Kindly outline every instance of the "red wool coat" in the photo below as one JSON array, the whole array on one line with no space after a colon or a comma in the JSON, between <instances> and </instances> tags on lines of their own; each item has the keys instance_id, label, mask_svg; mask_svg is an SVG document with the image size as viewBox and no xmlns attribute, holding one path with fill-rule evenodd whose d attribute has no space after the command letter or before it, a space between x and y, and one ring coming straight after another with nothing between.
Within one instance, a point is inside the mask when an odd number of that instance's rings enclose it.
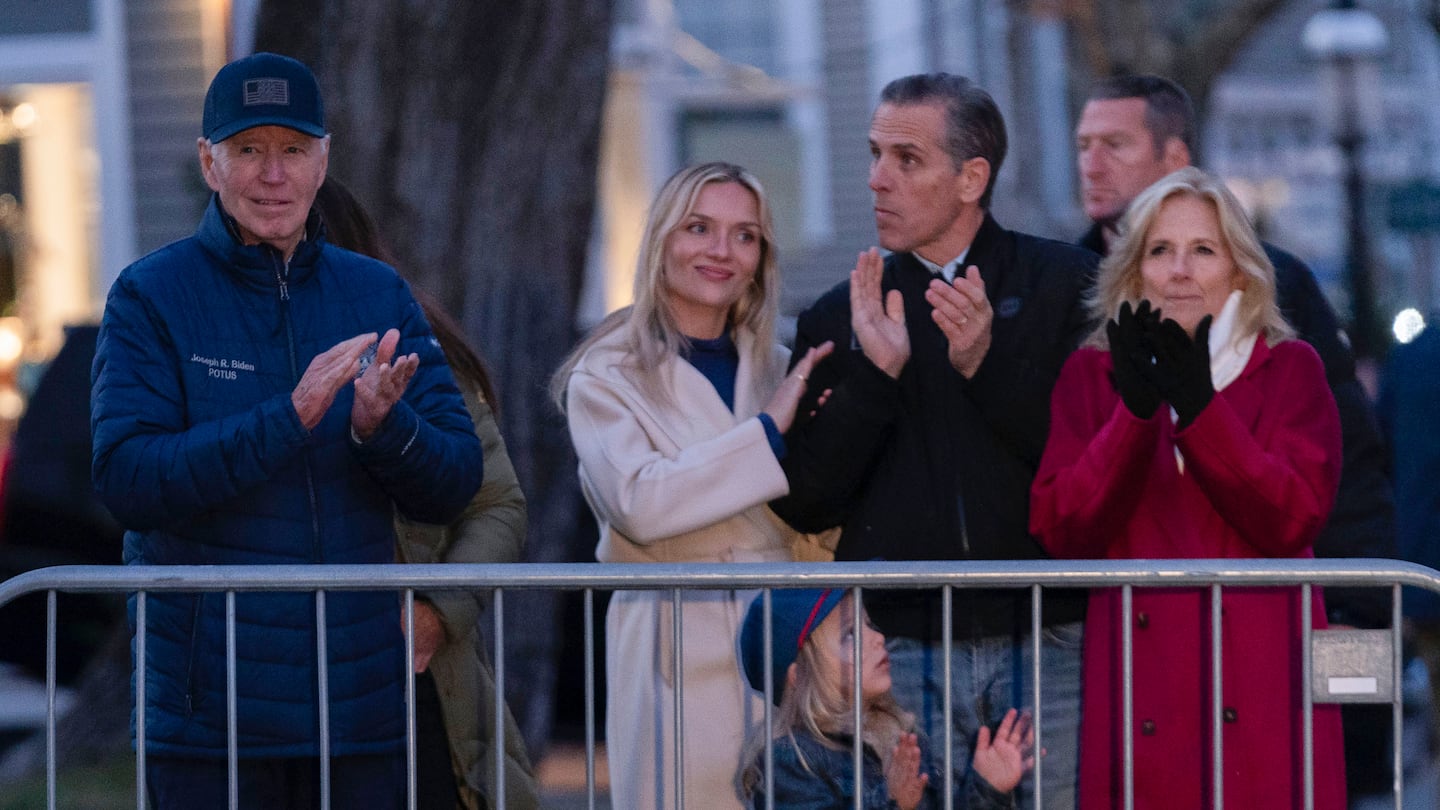
<instances>
[{"instance_id":1,"label":"red wool coat","mask_svg":"<svg viewBox=\"0 0 1440 810\"><path fill-rule=\"evenodd\" d=\"M1166 407L1149 420L1139 420L1123 405L1110 380L1111 362L1108 352L1082 348L1069 359L1053 392L1051 433L1032 492L1031 530L1056 558L1307 558L1332 506L1340 473L1341 439L1337 411L1319 359L1309 345L1293 340L1269 348L1261 339L1240 377L1220 392L1187 429L1176 431ZM1300 597L1298 588L1226 588L1222 599L1223 759L1226 808L1299 808L1303 802ZM1135 590L1133 598L1135 807L1212 808L1210 608L1209 588ZM1095 589L1091 594L1086 627L1081 745L1080 806L1085 809L1123 807L1121 597L1119 589ZM1316 809L1346 806L1339 706L1314 707ZM1313 590L1311 627L1326 627L1322 598ZM1176 448L1184 458L1183 473L1176 462Z\"/></svg>"}]
</instances>

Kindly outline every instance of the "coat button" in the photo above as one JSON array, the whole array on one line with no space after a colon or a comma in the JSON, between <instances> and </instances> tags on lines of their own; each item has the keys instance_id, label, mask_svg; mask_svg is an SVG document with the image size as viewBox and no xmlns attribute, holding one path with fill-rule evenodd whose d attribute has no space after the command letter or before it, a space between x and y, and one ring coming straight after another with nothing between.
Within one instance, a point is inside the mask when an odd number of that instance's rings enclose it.
<instances>
[{"instance_id":1,"label":"coat button","mask_svg":"<svg viewBox=\"0 0 1440 810\"><path fill-rule=\"evenodd\" d=\"M1238 718L1238 713L1234 707L1224 707L1222 714L1224 722L1231 723L1237 722Z\"/></svg>"},{"instance_id":2,"label":"coat button","mask_svg":"<svg viewBox=\"0 0 1440 810\"><path fill-rule=\"evenodd\" d=\"M1148 613L1144 612L1139 612L1136 617L1137 624L1140 629L1146 629L1149 625L1149 620Z\"/></svg>"},{"instance_id":3,"label":"coat button","mask_svg":"<svg viewBox=\"0 0 1440 810\"><path fill-rule=\"evenodd\" d=\"M1147 719L1142 722L1141 729L1142 735L1149 736L1154 736L1156 729L1155 721Z\"/></svg>"}]
</instances>

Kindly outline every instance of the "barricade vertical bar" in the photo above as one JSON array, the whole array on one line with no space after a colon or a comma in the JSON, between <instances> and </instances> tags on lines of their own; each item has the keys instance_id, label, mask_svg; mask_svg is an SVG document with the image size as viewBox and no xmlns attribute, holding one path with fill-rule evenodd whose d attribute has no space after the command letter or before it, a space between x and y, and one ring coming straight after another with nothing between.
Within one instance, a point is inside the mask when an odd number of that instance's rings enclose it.
<instances>
[{"instance_id":1,"label":"barricade vertical bar","mask_svg":"<svg viewBox=\"0 0 1440 810\"><path fill-rule=\"evenodd\" d=\"M1392 585L1392 645L1393 649L1392 718L1392 789L1395 810L1403 810L1403 698L1402 673L1403 659L1402 636L1402 590L1400 584L1396 583Z\"/></svg>"},{"instance_id":2,"label":"barricade vertical bar","mask_svg":"<svg viewBox=\"0 0 1440 810\"><path fill-rule=\"evenodd\" d=\"M1122 588L1122 646L1123 738L1123 773L1124 805L1127 810L1134 810L1134 722L1133 643L1132 610L1133 595L1131 586L1125 584Z\"/></svg>"},{"instance_id":3,"label":"barricade vertical bar","mask_svg":"<svg viewBox=\"0 0 1440 810\"><path fill-rule=\"evenodd\" d=\"M763 592L763 652L764 720L765 745L764 750L764 789L766 797L766 810L774 810L773 745L773 696L778 685L773 682L773 635L772 612L772 589L766 588Z\"/></svg>"},{"instance_id":4,"label":"barricade vertical bar","mask_svg":"<svg viewBox=\"0 0 1440 810\"><path fill-rule=\"evenodd\" d=\"M238 810L238 724L236 667L235 618L236 620L235 602L236 596L235 592L226 590L225 595L226 694L227 738L227 760L228 802L231 810Z\"/></svg>"},{"instance_id":5,"label":"barricade vertical bar","mask_svg":"<svg viewBox=\"0 0 1440 810\"><path fill-rule=\"evenodd\" d=\"M1222 633L1222 588L1216 584L1211 586L1211 648L1212 712L1211 723L1212 745L1212 786L1215 810L1223 810L1223 770L1223 725L1222 710L1223 700Z\"/></svg>"},{"instance_id":6,"label":"barricade vertical bar","mask_svg":"<svg viewBox=\"0 0 1440 810\"><path fill-rule=\"evenodd\" d=\"M1304 801L1304 810L1314 810L1314 747L1313 730L1312 649L1313 636L1311 618L1312 589L1309 583L1301 585L1301 606L1300 613L1302 633L1302 709Z\"/></svg>"},{"instance_id":7,"label":"barricade vertical bar","mask_svg":"<svg viewBox=\"0 0 1440 810\"><path fill-rule=\"evenodd\" d=\"M674 778L676 794L676 806L682 810L685 805L684 797L683 758L683 680L683 636L681 631L683 606L681 589L675 588L672 592L673 604L672 625L674 689L674 727L675 739L673 747L674 759Z\"/></svg>"},{"instance_id":8,"label":"barricade vertical bar","mask_svg":"<svg viewBox=\"0 0 1440 810\"><path fill-rule=\"evenodd\" d=\"M136 810L144 810L147 803L146 752L147 743L146 726L146 685L148 666L146 651L147 641L147 594L144 590L137 592L136 603L136 647L134 668L135 695L136 755L137 762L136 787Z\"/></svg>"},{"instance_id":9,"label":"barricade vertical bar","mask_svg":"<svg viewBox=\"0 0 1440 810\"><path fill-rule=\"evenodd\" d=\"M595 751L595 675L594 606L594 594L592 589L585 588L583 603L584 607L585 691L586 776L588 810L596 810L596 774Z\"/></svg>"},{"instance_id":10,"label":"barricade vertical bar","mask_svg":"<svg viewBox=\"0 0 1440 810\"><path fill-rule=\"evenodd\" d=\"M859 586L852 588L853 602L852 609L852 698L854 735L852 743L852 757L854 794L853 801L854 810L863 810L863 791L861 787L863 783L863 717L861 705L862 701L862 657L861 653L863 633L861 593Z\"/></svg>"},{"instance_id":11,"label":"barricade vertical bar","mask_svg":"<svg viewBox=\"0 0 1440 810\"><path fill-rule=\"evenodd\" d=\"M1031 589L1031 617L1032 680L1033 719L1035 732L1034 751L1043 751L1043 718L1041 649L1042 625L1042 600L1041 587L1035 584ZM1043 796L1043 756L1035 756L1033 777L1035 808L1044 807Z\"/></svg>"},{"instance_id":12,"label":"barricade vertical bar","mask_svg":"<svg viewBox=\"0 0 1440 810\"><path fill-rule=\"evenodd\" d=\"M504 722L505 696L504 631L503 608L503 589L496 588L493 595L492 606L494 625L495 647L495 701L494 712L495 734L495 765L496 769L495 786L496 803L498 807L506 807L506 790L507 774L505 766L505 726Z\"/></svg>"},{"instance_id":13,"label":"barricade vertical bar","mask_svg":"<svg viewBox=\"0 0 1440 810\"><path fill-rule=\"evenodd\" d=\"M317 590L315 596L317 631L317 645L319 720L320 780L321 805L324 810L329 810L331 793L330 772L330 740L328 678L328 639L327 594L322 590Z\"/></svg>"},{"instance_id":14,"label":"barricade vertical bar","mask_svg":"<svg viewBox=\"0 0 1440 810\"><path fill-rule=\"evenodd\" d=\"M417 810L418 802L416 788L417 761L416 748L416 706L414 661L414 589L407 588L404 593L405 659L406 751L407 772L406 783L407 806L409 810Z\"/></svg>"},{"instance_id":15,"label":"barricade vertical bar","mask_svg":"<svg viewBox=\"0 0 1440 810\"><path fill-rule=\"evenodd\" d=\"M46 642L46 774L47 806L48 810L56 810L56 715L55 711L56 673L57 592L50 589L47 593Z\"/></svg>"},{"instance_id":16,"label":"barricade vertical bar","mask_svg":"<svg viewBox=\"0 0 1440 810\"><path fill-rule=\"evenodd\" d=\"M944 729L944 786L943 801L945 810L953 810L953 736L953 675L952 662L953 640L953 619L952 614L953 592L951 586L945 584L942 588L942 622L943 692L942 698Z\"/></svg>"}]
</instances>

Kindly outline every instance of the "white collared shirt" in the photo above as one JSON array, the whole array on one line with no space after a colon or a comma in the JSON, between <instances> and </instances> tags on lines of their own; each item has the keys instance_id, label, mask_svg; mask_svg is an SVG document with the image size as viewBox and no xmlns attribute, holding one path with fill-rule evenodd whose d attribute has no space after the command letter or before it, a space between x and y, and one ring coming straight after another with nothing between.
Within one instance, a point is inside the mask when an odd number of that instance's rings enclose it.
<instances>
[{"instance_id":1,"label":"white collared shirt","mask_svg":"<svg viewBox=\"0 0 1440 810\"><path fill-rule=\"evenodd\" d=\"M922 257L917 253L911 254L932 273L943 277L949 284L953 282L959 270L968 254L969 246L955 258L946 263L943 267Z\"/></svg>"}]
</instances>

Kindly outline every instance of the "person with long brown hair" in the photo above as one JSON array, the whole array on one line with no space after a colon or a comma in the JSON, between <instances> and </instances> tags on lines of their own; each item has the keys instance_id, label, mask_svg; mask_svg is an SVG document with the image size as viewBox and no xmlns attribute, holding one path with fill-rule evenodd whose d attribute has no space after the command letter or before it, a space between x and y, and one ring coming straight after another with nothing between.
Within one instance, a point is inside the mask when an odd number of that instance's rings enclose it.
<instances>
[{"instance_id":1,"label":"person with long brown hair","mask_svg":"<svg viewBox=\"0 0 1440 810\"><path fill-rule=\"evenodd\" d=\"M498 810L493 756L494 674L478 636L477 621L485 605L476 592L417 592L414 611L417 708L418 797L424 810L489 808ZM527 527L526 503L496 421L495 390L482 359L464 338L462 329L431 294L412 284L412 294L420 304L465 400L483 449L485 464L482 486L459 518L445 527L397 518L397 560L409 563L459 562L470 563L518 562L521 558ZM396 265L372 218L351 191L335 178L327 178L315 198L331 244ZM505 715L506 809L539 807L534 775L517 725L507 710Z\"/></svg>"}]
</instances>

